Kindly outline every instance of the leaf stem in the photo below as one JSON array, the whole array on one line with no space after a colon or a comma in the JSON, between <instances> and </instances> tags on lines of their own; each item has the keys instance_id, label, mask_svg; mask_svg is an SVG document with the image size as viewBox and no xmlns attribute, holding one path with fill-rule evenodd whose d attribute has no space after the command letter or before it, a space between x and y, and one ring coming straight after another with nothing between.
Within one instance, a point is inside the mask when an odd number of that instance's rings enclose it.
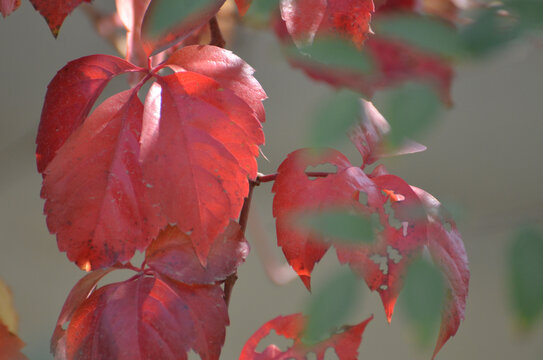
<instances>
[{"instance_id":1,"label":"leaf stem","mask_svg":"<svg viewBox=\"0 0 543 360\"><path fill-rule=\"evenodd\" d=\"M209 25L211 34L211 38L210 45L219 46L217 47L224 48L226 43L223 36L218 23L216 16L213 16L209 21Z\"/></svg>"}]
</instances>

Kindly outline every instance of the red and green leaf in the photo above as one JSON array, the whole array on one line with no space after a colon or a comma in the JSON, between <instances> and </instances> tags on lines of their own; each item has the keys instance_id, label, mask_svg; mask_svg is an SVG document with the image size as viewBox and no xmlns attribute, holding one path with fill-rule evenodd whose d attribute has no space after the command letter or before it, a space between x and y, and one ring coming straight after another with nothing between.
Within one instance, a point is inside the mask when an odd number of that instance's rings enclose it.
<instances>
[{"instance_id":1,"label":"red and green leaf","mask_svg":"<svg viewBox=\"0 0 543 360\"><path fill-rule=\"evenodd\" d=\"M333 348L339 360L349 360L358 358L358 349L362 340L362 336L366 326L371 321L373 317L367 319L359 324L352 326L345 326L342 331L331 335L328 339L314 344L304 344L302 341L307 320L302 314L295 314L286 316L280 316L268 322L255 332L246 343L243 349L239 360L283 360L294 359L301 360L308 359L309 352L315 354L317 360L324 360L326 349ZM257 352L257 347L260 343L272 330L285 338L294 340L293 346L282 352L276 345L270 345L261 352Z\"/></svg>"},{"instance_id":2,"label":"red and green leaf","mask_svg":"<svg viewBox=\"0 0 543 360\"><path fill-rule=\"evenodd\" d=\"M207 260L207 267L202 267L194 249L190 236L182 232L176 227L168 227L160 233L157 239L153 241L146 251L146 264L152 269L171 278L189 285L198 284L213 284L224 279L235 272L237 268L246 258L249 252L249 246L243 237L239 224L231 222L224 232L215 239L211 247Z\"/></svg>"},{"instance_id":3,"label":"red and green leaf","mask_svg":"<svg viewBox=\"0 0 543 360\"><path fill-rule=\"evenodd\" d=\"M51 31L56 38L58 34L61 26L67 16L78 6L83 2L91 2L91 0L30 0L35 9L44 17Z\"/></svg>"},{"instance_id":4,"label":"red and green leaf","mask_svg":"<svg viewBox=\"0 0 543 360\"><path fill-rule=\"evenodd\" d=\"M80 305L66 321L60 323L59 337L52 340L58 343L52 345L56 357L69 360L84 359L128 359L132 360L147 359L181 360L187 358L187 354L192 348L203 360L218 360L225 336L225 328L229 322L222 290L218 285L192 287L170 280L166 280L154 274L146 275L142 274L124 282L106 285L93 292ZM61 329L69 321L66 330Z\"/></svg>"}]
</instances>

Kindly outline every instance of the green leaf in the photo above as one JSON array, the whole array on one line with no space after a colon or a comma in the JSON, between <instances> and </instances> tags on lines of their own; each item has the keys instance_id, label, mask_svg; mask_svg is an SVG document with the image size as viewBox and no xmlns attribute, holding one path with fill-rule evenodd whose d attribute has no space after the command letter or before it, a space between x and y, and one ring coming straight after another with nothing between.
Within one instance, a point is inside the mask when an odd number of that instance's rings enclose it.
<instances>
[{"instance_id":1,"label":"green leaf","mask_svg":"<svg viewBox=\"0 0 543 360\"><path fill-rule=\"evenodd\" d=\"M431 263L422 259L418 259L411 264L407 273L404 287L399 297L399 304L406 316L406 320L414 329L417 335L418 342L422 345L427 346L432 344L439 326L445 297L445 286L443 277L441 271Z\"/></svg>"},{"instance_id":2,"label":"green leaf","mask_svg":"<svg viewBox=\"0 0 543 360\"><path fill-rule=\"evenodd\" d=\"M340 210L327 210L319 213L306 213L300 218L301 225L306 227L321 234L323 237L347 243L372 243L375 238L375 232L382 230L382 228L377 214L373 214L370 218L363 215Z\"/></svg>"},{"instance_id":3,"label":"green leaf","mask_svg":"<svg viewBox=\"0 0 543 360\"><path fill-rule=\"evenodd\" d=\"M381 36L393 38L441 56L452 57L459 57L464 51L456 29L451 25L437 18L425 16L400 14L388 16L374 22L372 26L377 34Z\"/></svg>"},{"instance_id":4,"label":"green leaf","mask_svg":"<svg viewBox=\"0 0 543 360\"><path fill-rule=\"evenodd\" d=\"M312 295L306 311L309 318L303 338L305 343L314 343L323 340L328 337L331 331L343 324L351 310L358 301L358 293L357 288L359 281L351 271L345 268L338 272L322 286L319 287Z\"/></svg>"},{"instance_id":5,"label":"green leaf","mask_svg":"<svg viewBox=\"0 0 543 360\"><path fill-rule=\"evenodd\" d=\"M180 24L193 21L201 14L205 13L212 7L217 4L217 0L154 0L151 4L145 16L145 22L144 27L146 32L152 37L159 37L165 34L171 29L176 27Z\"/></svg>"},{"instance_id":6,"label":"green leaf","mask_svg":"<svg viewBox=\"0 0 543 360\"><path fill-rule=\"evenodd\" d=\"M543 234L539 229L532 227L527 227L518 230L514 236L510 250L508 253L509 273L509 290L512 303L513 311L521 327L526 330L529 330L541 315L543 311Z\"/></svg>"},{"instance_id":7,"label":"green leaf","mask_svg":"<svg viewBox=\"0 0 543 360\"><path fill-rule=\"evenodd\" d=\"M391 131L387 135L388 143L395 147L401 145L407 139L414 138L436 121L442 109L442 104L438 96L428 84L413 82L408 82L398 87L383 91L376 97L374 102L381 113L389 123L391 127Z\"/></svg>"},{"instance_id":8,"label":"green leaf","mask_svg":"<svg viewBox=\"0 0 543 360\"><path fill-rule=\"evenodd\" d=\"M346 134L349 128L359 120L361 111L360 94L346 90L342 90L333 94L330 98L323 102L316 110L309 129L311 147L329 147L348 138Z\"/></svg>"},{"instance_id":9,"label":"green leaf","mask_svg":"<svg viewBox=\"0 0 543 360\"><path fill-rule=\"evenodd\" d=\"M305 46L299 49L294 45L287 46L285 50L288 56L295 60L307 63L315 63L316 65L330 67L331 71L338 68L364 74L371 72L374 67L371 59L366 53L358 49L350 42L344 39L331 37L329 38L322 38L316 39L311 45Z\"/></svg>"}]
</instances>

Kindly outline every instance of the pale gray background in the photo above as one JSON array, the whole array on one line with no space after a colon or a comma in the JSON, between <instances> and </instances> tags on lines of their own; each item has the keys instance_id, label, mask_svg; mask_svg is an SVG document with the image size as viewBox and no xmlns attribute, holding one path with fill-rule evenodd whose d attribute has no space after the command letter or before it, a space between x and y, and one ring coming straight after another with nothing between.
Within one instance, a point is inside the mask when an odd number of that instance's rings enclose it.
<instances>
[{"instance_id":1,"label":"pale gray background","mask_svg":"<svg viewBox=\"0 0 543 360\"><path fill-rule=\"evenodd\" d=\"M457 335L442 350L438 359L543 359L543 327L541 322L531 335L524 338L514 331L505 291L505 259L509 236L515 226L531 220L541 223L543 215L543 114L542 110L543 50L540 43L535 45L515 44L487 61L464 65L459 70L452 94L456 105L421 141L429 147L425 153L388 161L389 169L412 184L424 188L445 202L463 209L460 223L471 264L472 278L466 318ZM41 177L36 172L34 160L34 140L47 84L57 71L68 61L87 54L114 52L111 48L95 35L89 23L79 10L67 18L57 41L53 39L41 16L24 0L21 9L0 22L0 274L13 289L20 318L20 335L27 345L24 351L32 360L50 359L48 342L61 306L70 289L83 274L58 251L54 237L48 234L42 212L43 201L39 197ZM288 153L304 145L306 124L312 110L329 92L328 88L310 81L300 72L292 70L285 64L274 38L266 33L242 30L237 39L236 52L257 69L256 76L268 92L269 100L265 103L268 121L265 125L267 144L263 149L270 162L261 161L261 172L272 172ZM230 307L231 322L222 359L236 359L245 340L262 324L273 317L298 311L307 299L307 293L297 280L283 287L274 286L267 278L254 251L241 269ZM387 325L377 295L366 292L353 321L375 314L375 319L367 329L361 349L361 359L429 359L431 351L417 349L400 313L396 314L391 325ZM260 221L269 232L266 236L270 242L274 241L274 225L271 216L270 183L256 189L254 202ZM331 252L314 274L316 284L326 279L335 262ZM351 149L351 159L358 164L359 159Z\"/></svg>"}]
</instances>

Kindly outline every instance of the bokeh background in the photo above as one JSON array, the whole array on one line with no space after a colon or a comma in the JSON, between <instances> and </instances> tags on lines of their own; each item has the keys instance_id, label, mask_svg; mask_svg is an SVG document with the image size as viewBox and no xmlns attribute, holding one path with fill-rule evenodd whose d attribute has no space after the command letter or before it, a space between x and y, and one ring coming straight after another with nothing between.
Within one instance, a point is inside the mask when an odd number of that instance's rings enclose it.
<instances>
[{"instance_id":1,"label":"bokeh background","mask_svg":"<svg viewBox=\"0 0 543 360\"><path fill-rule=\"evenodd\" d=\"M409 182L430 192L455 211L468 253L472 276L465 320L456 336L448 342L438 356L441 360L474 359L543 359L543 322L539 323L531 333L524 334L515 329L507 292L506 258L512 234L517 227L527 223L543 223L543 89L543 40L531 39L527 42L516 42L489 58L459 66L453 89L454 106L423 136L417 139L429 147L426 152L385 161L389 170ZM66 295L83 273L58 251L54 237L48 233L42 212L43 202L39 197L41 180L34 163L34 143L47 84L58 70L72 59L95 53L115 53L111 47L96 35L89 21L79 9L68 17L57 40L53 39L44 21L26 0L21 8L0 23L0 275L12 288L20 320L19 335L27 344L24 352L31 360L53 359L49 352L49 339ZM288 153L309 143L306 134L314 108L331 94L330 88L307 79L300 71L291 69L283 58L276 39L268 32L240 28L230 47L256 69L256 76L268 93L266 133L267 143L262 149L268 160L260 159L261 173L273 172ZM253 253L240 269L230 308L231 321L222 358L228 360L237 358L246 339L265 322L279 315L300 311L309 298L299 279L281 287L274 285L267 276L253 245ZM353 324L374 313L375 318L365 332L359 359L430 359L431 349L419 348L399 310L388 325L377 295L361 288L361 298L351 319ZM264 184L256 189L250 221L249 241L267 242L271 249L275 242L274 223L271 213L271 184ZM327 280L338 266L331 251L314 272L315 287ZM361 161L352 147L346 142L340 146L355 164ZM277 262L283 262L280 251L272 250ZM112 1L95 1L103 7L111 6ZM122 82L115 82L109 89L122 88Z\"/></svg>"}]
</instances>

